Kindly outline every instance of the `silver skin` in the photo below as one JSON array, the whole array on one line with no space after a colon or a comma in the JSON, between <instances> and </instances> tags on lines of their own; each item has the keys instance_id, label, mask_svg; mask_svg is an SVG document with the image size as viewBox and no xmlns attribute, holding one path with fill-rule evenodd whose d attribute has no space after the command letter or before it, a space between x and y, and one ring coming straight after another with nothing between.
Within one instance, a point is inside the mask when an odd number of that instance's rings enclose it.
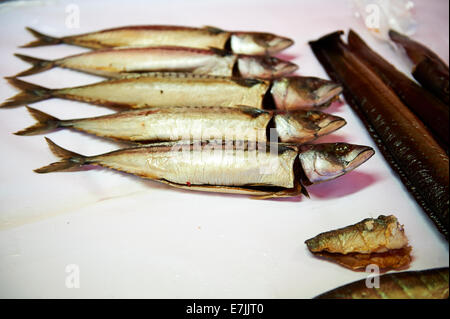
<instances>
[{"instance_id":1,"label":"silver skin","mask_svg":"<svg viewBox=\"0 0 450 319\"><path fill-rule=\"evenodd\" d=\"M48 89L14 78L8 78L8 82L23 91L4 102L0 107L9 107L23 105L56 97L115 107L133 108L187 106L207 106L236 107L243 105L262 109L264 98L268 92L271 85L270 81L262 79L252 79L199 75L189 73L155 72L153 73L133 74L88 85L58 89ZM324 108L330 105L340 94L342 87L330 81L308 77L292 76L274 80L270 92L278 110L292 110L318 108Z\"/></svg>"},{"instance_id":2,"label":"silver skin","mask_svg":"<svg viewBox=\"0 0 450 319\"><path fill-rule=\"evenodd\" d=\"M267 92L270 83L264 80L244 79L236 79L180 73L159 73L123 77L111 80L73 88L58 89L54 91L54 96L64 98L79 100L97 104L134 108L157 107L188 106L213 106L236 107L240 105L246 105L258 108L262 108L263 95Z\"/></svg>"},{"instance_id":3,"label":"silver skin","mask_svg":"<svg viewBox=\"0 0 450 319\"><path fill-rule=\"evenodd\" d=\"M284 110L290 110L316 108L324 108L329 106L332 102L338 98L342 91L342 87L338 84L330 81L314 77L309 77L291 76L274 80L271 91L277 109Z\"/></svg>"},{"instance_id":4,"label":"silver skin","mask_svg":"<svg viewBox=\"0 0 450 319\"><path fill-rule=\"evenodd\" d=\"M198 74L232 77L235 65L240 77L271 79L287 75L297 70L298 66L290 62L273 57L231 54L221 50L213 49L209 50L180 47L149 47L147 48L122 48L97 50L70 56L52 61L43 60L19 54L15 55L25 61L31 63L33 67L16 75L23 76L34 74L50 69L56 66L111 78L117 78L131 73L154 72L184 72Z\"/></svg>"},{"instance_id":5,"label":"silver skin","mask_svg":"<svg viewBox=\"0 0 450 319\"><path fill-rule=\"evenodd\" d=\"M201 28L177 26L159 25L145 25L143 26L128 26L69 36L58 38L43 34L30 28L26 28L38 39L22 47L33 47L37 46L64 43L90 48L97 49L121 47L144 47L167 46L180 46L192 48L208 49L210 48L225 49L229 42L233 53L238 54L263 55L273 54L277 53L293 44L292 40L284 37L269 33L257 32L225 31L214 27L208 26Z\"/></svg>"},{"instance_id":6,"label":"silver skin","mask_svg":"<svg viewBox=\"0 0 450 319\"><path fill-rule=\"evenodd\" d=\"M38 122L34 125L16 133L16 135L31 135L47 132L57 128L70 128L103 137L124 141L142 143L161 141L223 139L228 140L246 140L263 142L267 140L267 131L270 120L274 118L276 132L281 142L305 143L332 132L346 124L345 119L317 111L306 111L302 110L285 113L277 113L243 106L238 108L216 107L187 107L151 108L119 112L108 115L89 118L62 120L58 119L33 108L27 107L30 113Z\"/></svg>"},{"instance_id":7,"label":"silver skin","mask_svg":"<svg viewBox=\"0 0 450 319\"><path fill-rule=\"evenodd\" d=\"M312 184L320 183L322 182L331 180L343 175L359 166L373 156L375 152L371 147L365 146L342 143L323 143L325 144L305 145L300 146L299 158L305 175Z\"/></svg>"},{"instance_id":8,"label":"silver skin","mask_svg":"<svg viewBox=\"0 0 450 319\"><path fill-rule=\"evenodd\" d=\"M299 177L294 169L294 162L304 151L297 146L290 144L264 143L262 144L238 141L228 141L224 143L220 141L195 142L193 143L184 141L168 143L157 143L139 147L128 148L94 156L85 156L71 152L60 147L47 139L49 146L53 153L63 160L35 170L39 174L66 170L85 165L97 165L133 174L142 177L162 182L175 187L197 190L258 195L267 197L294 196L299 195ZM363 162L339 151L335 156L342 161L351 160L352 169ZM334 178L341 175L347 171L338 166L329 167L328 171L335 170ZM327 152L328 147L321 147L319 143L315 152ZM269 190L274 187L281 188L281 191ZM264 189L255 189L251 187L264 187ZM345 144L349 149L353 145ZM302 160L301 167L305 168Z\"/></svg>"}]
</instances>

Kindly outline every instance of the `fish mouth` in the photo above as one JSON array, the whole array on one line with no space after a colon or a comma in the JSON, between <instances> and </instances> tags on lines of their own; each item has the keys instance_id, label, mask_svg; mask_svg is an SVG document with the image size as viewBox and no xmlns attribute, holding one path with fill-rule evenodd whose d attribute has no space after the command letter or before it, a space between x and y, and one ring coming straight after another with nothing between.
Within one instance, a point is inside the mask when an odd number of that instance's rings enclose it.
<instances>
[{"instance_id":1,"label":"fish mouth","mask_svg":"<svg viewBox=\"0 0 450 319\"><path fill-rule=\"evenodd\" d=\"M293 45L294 43L294 41L288 38L281 37L277 37L277 38L271 41L269 46L267 49L267 53L270 54L275 54Z\"/></svg>"},{"instance_id":2,"label":"fish mouth","mask_svg":"<svg viewBox=\"0 0 450 319\"><path fill-rule=\"evenodd\" d=\"M347 124L347 122L342 118L333 116L329 121L324 121L324 123L321 123L320 126L321 127L317 133L317 137L323 136L331 133L338 130L339 129Z\"/></svg>"},{"instance_id":3,"label":"fish mouth","mask_svg":"<svg viewBox=\"0 0 450 319\"><path fill-rule=\"evenodd\" d=\"M328 106L342 93L343 89L343 88L340 84L334 83L330 83L321 87L315 91L315 95L318 97L318 102L316 103L320 106Z\"/></svg>"},{"instance_id":4,"label":"fish mouth","mask_svg":"<svg viewBox=\"0 0 450 319\"><path fill-rule=\"evenodd\" d=\"M299 69L299 66L296 64L290 62L286 62L285 64L279 67L275 74L278 77L285 76L289 74L293 73Z\"/></svg>"},{"instance_id":5,"label":"fish mouth","mask_svg":"<svg viewBox=\"0 0 450 319\"><path fill-rule=\"evenodd\" d=\"M354 155L354 158L349 161L344 170L345 173L349 172L353 170L361 165L373 156L375 153L374 149L368 146L358 146L352 151L352 155Z\"/></svg>"}]
</instances>

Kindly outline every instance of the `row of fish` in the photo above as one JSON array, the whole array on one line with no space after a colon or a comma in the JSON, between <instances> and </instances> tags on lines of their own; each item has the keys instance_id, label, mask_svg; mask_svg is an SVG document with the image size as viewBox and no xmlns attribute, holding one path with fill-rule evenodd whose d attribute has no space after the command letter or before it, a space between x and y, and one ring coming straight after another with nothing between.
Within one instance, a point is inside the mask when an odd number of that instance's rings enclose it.
<instances>
[{"instance_id":1,"label":"row of fish","mask_svg":"<svg viewBox=\"0 0 450 319\"><path fill-rule=\"evenodd\" d=\"M35 109L28 107L30 114L37 120L36 124L15 134L30 135L47 132L60 128L68 128L116 140L139 144L128 148L94 156L85 156L66 150L47 139L50 149L62 160L36 170L40 173L66 170L85 165L97 165L122 171L168 184L175 187L206 191L247 194L262 198L293 196L307 193L304 186L333 179L359 166L375 153L371 147L342 143L304 144L337 130L346 124L345 119L320 111L339 98L342 87L330 81L312 77L287 76L298 68L295 64L269 56L292 45L292 40L270 34L250 32L229 32L210 27L198 28L163 26L143 26L118 28L92 33L60 38L51 37L29 29L38 39L24 47L64 43L93 48L99 50L50 61L17 54L22 59L33 64L32 68L17 75L21 76L33 74L58 66L103 76L110 79L89 85L57 89L49 89L11 77L7 80L22 91L2 104L2 108L24 105L52 98L63 98L111 107L128 109L112 114L92 118L60 119Z\"/></svg>"}]
</instances>

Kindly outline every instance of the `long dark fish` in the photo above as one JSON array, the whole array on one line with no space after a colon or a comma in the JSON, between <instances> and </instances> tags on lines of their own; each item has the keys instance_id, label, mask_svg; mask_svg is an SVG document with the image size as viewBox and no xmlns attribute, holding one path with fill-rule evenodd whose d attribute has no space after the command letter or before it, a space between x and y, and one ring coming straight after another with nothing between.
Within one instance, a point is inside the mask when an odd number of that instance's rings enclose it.
<instances>
[{"instance_id":1,"label":"long dark fish","mask_svg":"<svg viewBox=\"0 0 450 319\"><path fill-rule=\"evenodd\" d=\"M197 49L181 47L149 47L147 48L128 48L106 49L87 52L54 60L46 60L19 54L14 54L19 58L33 65L30 69L21 72L14 77L35 74L56 67L66 68L111 78L115 78L132 73L155 72L178 72L222 76L240 76L246 78L258 78L269 79L281 77L294 72L299 67L290 62L270 56L236 55L219 49Z\"/></svg>"},{"instance_id":2,"label":"long dark fish","mask_svg":"<svg viewBox=\"0 0 450 319\"><path fill-rule=\"evenodd\" d=\"M399 33L393 30L389 30L389 35L392 40L403 48L414 65L412 73L415 79L439 98L448 106L449 104L449 67L437 54L419 42L413 40L407 36Z\"/></svg>"},{"instance_id":3,"label":"long dark fish","mask_svg":"<svg viewBox=\"0 0 450 319\"><path fill-rule=\"evenodd\" d=\"M379 287L369 288L366 283L366 278L337 288L315 297L317 299L448 299L449 295L449 267L446 268L438 268L419 271L412 271L384 274L379 277Z\"/></svg>"},{"instance_id":4,"label":"long dark fish","mask_svg":"<svg viewBox=\"0 0 450 319\"><path fill-rule=\"evenodd\" d=\"M432 59L426 56L421 62L416 65L412 72L413 77L427 89L434 94L439 98L448 106L449 104L449 70L446 66L436 62Z\"/></svg>"},{"instance_id":5,"label":"long dark fish","mask_svg":"<svg viewBox=\"0 0 450 319\"><path fill-rule=\"evenodd\" d=\"M448 157L444 150L440 147L420 120L402 103L398 97L381 79L353 54L341 40L342 30L325 36L316 41L311 41L310 45L316 56L325 68L331 78L341 82L344 87L344 95L347 101L361 118L392 168L397 172L407 188L413 194L417 201L434 222L440 231L448 238L449 210L449 164Z\"/></svg>"},{"instance_id":6,"label":"long dark fish","mask_svg":"<svg viewBox=\"0 0 450 319\"><path fill-rule=\"evenodd\" d=\"M88 118L61 120L38 110L28 107L29 112L39 122L34 125L16 133L16 135L32 135L47 132L59 128L70 128L88 133L121 141L142 143L185 140L220 139L231 139L257 141L264 142L272 131L268 129L274 129L281 142L302 143L310 142L321 136L331 133L346 124L345 119L315 110L300 110L289 112L275 112L246 107L229 108L225 107L188 107L150 108L119 112L107 115ZM272 120L274 128L269 126Z\"/></svg>"},{"instance_id":7,"label":"long dark fish","mask_svg":"<svg viewBox=\"0 0 450 319\"><path fill-rule=\"evenodd\" d=\"M86 165L97 165L125 172L164 183L179 188L203 191L255 195L259 198L284 197L296 196L306 191L301 185L301 168L305 165L298 163L297 158L300 151L295 144L262 143L231 141L212 141L156 143L138 147L123 149L95 156L85 156L63 149L48 139L46 139L52 152L62 160L34 171L38 173L45 173L68 170ZM347 172L356 168L370 158L375 153L371 147L346 144L345 152L342 151L344 143L334 143L316 150L320 153L325 152L335 153L334 156L329 155L316 157L314 162L307 164L328 167L327 181L341 176L343 171ZM308 172L304 173L308 179Z\"/></svg>"},{"instance_id":8,"label":"long dark fish","mask_svg":"<svg viewBox=\"0 0 450 319\"><path fill-rule=\"evenodd\" d=\"M135 74L82 86L57 89L49 89L14 78L7 78L11 85L15 86L23 91L1 104L0 108L18 106L53 98L59 98L82 101L94 104L114 107L131 108L189 106L203 106L236 107L243 105L262 109L266 96L271 97L277 109L284 110L319 108L324 108L328 106L338 97L342 90L340 85L327 80L311 77L292 76L276 79L271 82L267 80L202 75L187 73L155 72L151 73Z\"/></svg>"},{"instance_id":9,"label":"long dark fish","mask_svg":"<svg viewBox=\"0 0 450 319\"><path fill-rule=\"evenodd\" d=\"M213 27L205 27L201 28L177 26L154 25L128 26L115 28L94 32L58 38L46 35L27 27L30 32L38 39L23 46L24 47L33 47L47 45L51 45L63 43L96 49L120 47L142 47L165 46L178 46L205 49L213 48L222 49L230 49L234 54L267 55L271 55L280 52L295 43L291 39L270 33L258 32L252 32L226 31Z\"/></svg>"},{"instance_id":10,"label":"long dark fish","mask_svg":"<svg viewBox=\"0 0 450 319\"><path fill-rule=\"evenodd\" d=\"M437 98L408 77L399 71L391 64L374 51L351 29L348 35L348 46L351 51L380 77L386 85L388 85L412 111L418 116L441 143L448 149L449 141L449 108Z\"/></svg>"}]
</instances>

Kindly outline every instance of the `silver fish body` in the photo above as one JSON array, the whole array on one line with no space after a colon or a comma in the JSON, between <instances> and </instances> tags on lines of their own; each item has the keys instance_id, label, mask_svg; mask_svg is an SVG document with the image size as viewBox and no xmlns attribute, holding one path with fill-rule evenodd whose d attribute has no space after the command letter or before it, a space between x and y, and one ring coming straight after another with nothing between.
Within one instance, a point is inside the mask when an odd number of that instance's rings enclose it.
<instances>
[{"instance_id":1,"label":"silver fish body","mask_svg":"<svg viewBox=\"0 0 450 319\"><path fill-rule=\"evenodd\" d=\"M338 97L342 89L339 85L329 81L314 78L294 77L281 78L274 81L270 91L271 81L259 79L249 79L199 75L188 73L176 73L148 73L131 75L83 86L58 89L48 89L14 78L8 78L9 83L24 91L2 103L0 107L12 107L32 103L54 97L76 100L101 105L131 108L186 106L217 106L234 107L243 105L262 109L265 96L271 94L277 109L282 110L308 109L325 107Z\"/></svg>"},{"instance_id":2,"label":"silver fish body","mask_svg":"<svg viewBox=\"0 0 450 319\"><path fill-rule=\"evenodd\" d=\"M317 111L306 111L302 110L280 114L254 108L246 107L229 108L225 107L181 107L140 109L120 112L108 115L81 119L61 120L35 109L27 107L30 113L39 123L14 134L21 135L30 135L46 132L56 128L71 128L99 136L125 141L142 143L187 140L244 140L266 142L270 123L273 118L277 135L273 134L273 139L279 138L281 142L305 143L332 132L346 124L345 119Z\"/></svg>"},{"instance_id":3,"label":"silver fish body","mask_svg":"<svg viewBox=\"0 0 450 319\"><path fill-rule=\"evenodd\" d=\"M31 47L64 43L90 48L97 49L119 47L141 47L164 46L178 46L205 49L213 48L224 49L230 46L233 53L240 54L249 54L264 55L277 53L293 44L293 40L269 33L257 32L234 32L226 31L213 27L196 28L192 27L157 25L150 25L146 26L131 26L121 27L94 32L58 38L43 34L30 28L26 28L38 39L22 47Z\"/></svg>"},{"instance_id":4,"label":"silver fish body","mask_svg":"<svg viewBox=\"0 0 450 319\"><path fill-rule=\"evenodd\" d=\"M148 48L122 48L98 50L70 56L52 61L16 54L16 56L25 61L31 63L33 67L17 74L16 77L34 74L56 67L62 67L111 78L117 78L132 73L155 72L178 72L231 77L235 75L247 78L257 78L270 79L284 76L297 70L297 65L274 57L243 55L234 55L221 50L214 49L210 50L179 47L150 47Z\"/></svg>"},{"instance_id":5,"label":"silver fish body","mask_svg":"<svg viewBox=\"0 0 450 319\"><path fill-rule=\"evenodd\" d=\"M140 75L133 75L82 86L58 89L48 89L13 78L7 79L11 84L25 90L0 106L2 107L22 105L54 97L80 101L88 103L113 107L132 108L159 107L186 106L214 106L235 107L241 105L246 105L257 108L262 108L263 98L269 88L270 82L263 80L234 78L198 75L182 73L148 73Z\"/></svg>"},{"instance_id":6,"label":"silver fish body","mask_svg":"<svg viewBox=\"0 0 450 319\"><path fill-rule=\"evenodd\" d=\"M66 170L86 165L97 165L129 173L165 183L175 187L196 190L219 192L226 192L257 195L263 198L299 195L302 190L300 182L300 174L295 167L294 163L301 152L297 146L288 144L266 143L255 143L234 141L180 142L150 144L142 147L128 148L94 156L84 156L62 148L47 139L49 146L53 153L63 160L35 170L39 174Z\"/></svg>"}]
</instances>

